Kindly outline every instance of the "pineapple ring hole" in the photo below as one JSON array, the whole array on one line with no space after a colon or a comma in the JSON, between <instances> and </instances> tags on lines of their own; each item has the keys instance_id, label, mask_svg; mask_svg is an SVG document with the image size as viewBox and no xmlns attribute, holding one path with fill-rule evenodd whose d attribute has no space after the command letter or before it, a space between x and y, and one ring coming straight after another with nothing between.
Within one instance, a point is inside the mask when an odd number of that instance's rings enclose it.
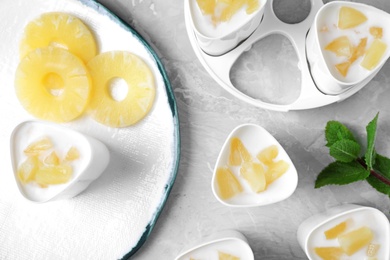
<instances>
[{"instance_id":1,"label":"pineapple ring hole","mask_svg":"<svg viewBox=\"0 0 390 260\"><path fill-rule=\"evenodd\" d=\"M43 77L42 82L44 86L49 93L54 96L59 96L63 93L64 89L64 81L62 77L58 74L54 72L49 72Z\"/></svg>"},{"instance_id":2,"label":"pineapple ring hole","mask_svg":"<svg viewBox=\"0 0 390 260\"><path fill-rule=\"evenodd\" d=\"M112 99L118 102L122 101L127 97L128 93L129 87L125 79L118 77L112 77L108 82L108 90L110 95Z\"/></svg>"}]
</instances>

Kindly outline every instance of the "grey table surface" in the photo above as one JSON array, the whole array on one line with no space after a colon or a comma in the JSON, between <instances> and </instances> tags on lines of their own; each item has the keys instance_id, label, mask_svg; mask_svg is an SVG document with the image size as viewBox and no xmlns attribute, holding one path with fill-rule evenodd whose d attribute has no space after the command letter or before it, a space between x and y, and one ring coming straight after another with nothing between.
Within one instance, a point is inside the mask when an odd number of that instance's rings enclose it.
<instances>
[{"instance_id":1,"label":"grey table surface","mask_svg":"<svg viewBox=\"0 0 390 260\"><path fill-rule=\"evenodd\" d=\"M138 259L174 259L179 253L206 236L224 229L236 229L247 237L257 259L307 259L296 239L297 228L305 219L328 208L345 203L352 203L374 207L390 216L390 201L388 197L377 192L365 182L358 182L345 186L329 186L314 190L314 182L319 172L332 161L325 146L324 128L328 120L338 120L350 127L361 142L365 144L365 125L380 111L377 148L379 153L390 156L390 64L389 60L371 82L356 94L342 102L319 108L301 111L279 112L269 111L249 105L233 96L220 87L204 69L192 50L185 27L183 1L141 0L99 0L103 4L140 32L158 53L168 73L176 99L179 113L181 136L181 157L177 178L168 200L150 237L133 258ZM268 206L244 209L228 208L217 201L212 194L211 185L212 172L220 149L231 130L242 123L254 123L263 126L282 144L296 166L299 177L298 187L293 195L284 201ZM239 88L248 89L258 98L289 103L299 92L301 79L297 64L297 57L288 39L279 35L272 35L257 43L238 60L231 73L232 80ZM274 0L274 10L282 21L293 23L302 20L310 9L310 0ZM390 0L358 0L377 7L390 13Z\"/></svg>"}]
</instances>

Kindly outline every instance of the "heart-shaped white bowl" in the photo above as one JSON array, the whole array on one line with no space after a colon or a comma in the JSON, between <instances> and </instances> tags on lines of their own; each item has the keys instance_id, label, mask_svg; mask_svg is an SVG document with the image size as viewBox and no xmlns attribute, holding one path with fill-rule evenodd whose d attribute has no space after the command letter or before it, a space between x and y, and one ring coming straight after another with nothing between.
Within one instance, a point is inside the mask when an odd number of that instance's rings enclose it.
<instances>
[{"instance_id":1,"label":"heart-shaped white bowl","mask_svg":"<svg viewBox=\"0 0 390 260\"><path fill-rule=\"evenodd\" d=\"M276 139L267 131L263 127L253 124L244 124L235 128L228 136L219 154L214 170L212 181L212 189L214 194L218 201L227 206L234 207L253 207L266 205L278 202L288 198L292 195L296 188L298 183L298 176L296 168L288 155L284 149ZM245 191L228 200L225 200L220 197L218 190L218 186L216 182L216 173L218 168L226 166L227 164L230 151L230 145L232 137L239 137L247 149L254 157L262 150L272 145L277 145L279 153L275 160L283 160L289 164L289 169L279 178L269 185L265 191L258 193L252 192L247 182L239 176L239 167L230 167L232 171L240 182Z\"/></svg>"},{"instance_id":2,"label":"heart-shaped white bowl","mask_svg":"<svg viewBox=\"0 0 390 260\"><path fill-rule=\"evenodd\" d=\"M218 251L233 255L234 256L239 257L240 260L254 260L254 255L252 250L247 240L244 235L237 231L233 230L225 230L212 235L202 240L201 243L194 246L184 252L174 259L177 260L203 259L214 260L218 260Z\"/></svg>"},{"instance_id":3,"label":"heart-shaped white bowl","mask_svg":"<svg viewBox=\"0 0 390 260\"><path fill-rule=\"evenodd\" d=\"M27 121L16 126L11 135L10 145L12 165L16 182L21 194L28 200L39 203L62 199L72 198L87 188L91 182L98 178L106 168L110 159L110 155L106 146L101 142L96 139L67 128L50 123L33 121ZM17 176L17 170L19 166L27 157L23 150L31 143L45 137L49 138L52 142L53 146L60 157L64 157L67 151L70 147L74 147L80 152L80 157L74 164L72 161L73 174L70 180L66 184L53 185L43 188L34 183L22 184Z\"/></svg>"},{"instance_id":4,"label":"heart-shaped white bowl","mask_svg":"<svg viewBox=\"0 0 390 260\"><path fill-rule=\"evenodd\" d=\"M198 5L196 0L186 0L189 6L192 26L197 37L199 46L207 53L211 55L220 55L225 53L232 49L249 36L259 25L264 13L264 7L268 0L259 0L259 8L251 14L246 14L244 7L240 10L232 17L230 21L224 22L214 26L210 18L210 17L203 15L201 10Z\"/></svg>"},{"instance_id":5,"label":"heart-shaped white bowl","mask_svg":"<svg viewBox=\"0 0 390 260\"><path fill-rule=\"evenodd\" d=\"M298 228L297 236L299 244L305 252L308 258L312 260L322 260L314 253L314 247L327 247L338 246L337 239L330 240L326 240L323 232L344 221L351 221L351 227L347 231L358 228L362 226L367 226L374 232L374 242L381 245L376 259L390 259L390 226L389 221L385 215L380 211L374 208L361 206L352 204L346 204L331 208L325 212L313 216L304 221ZM366 259L365 250L363 248L348 259L355 260Z\"/></svg>"},{"instance_id":6,"label":"heart-shaped white bowl","mask_svg":"<svg viewBox=\"0 0 390 260\"><path fill-rule=\"evenodd\" d=\"M390 14L371 6L364 4L342 1L334 1L326 4L319 10L311 27L306 40L306 47L307 57L312 76L318 88L323 92L327 94L339 94L353 87L361 87L367 84L377 73L382 67L390 55L390 30L388 29L390 22ZM366 50L374 40L374 36L370 34L369 30L371 26L378 26L383 28L383 36L381 40L385 42L388 46L386 51L378 65L373 70L368 70L359 65L362 60L364 55L353 62L345 78L335 69L335 64L346 61L347 57L339 57L335 54L324 49L326 45L335 39L341 36L347 36L356 47L362 38L367 37L367 41ZM354 8L366 15L367 21L353 28L347 29L340 29L337 27L339 11L342 6Z\"/></svg>"}]
</instances>

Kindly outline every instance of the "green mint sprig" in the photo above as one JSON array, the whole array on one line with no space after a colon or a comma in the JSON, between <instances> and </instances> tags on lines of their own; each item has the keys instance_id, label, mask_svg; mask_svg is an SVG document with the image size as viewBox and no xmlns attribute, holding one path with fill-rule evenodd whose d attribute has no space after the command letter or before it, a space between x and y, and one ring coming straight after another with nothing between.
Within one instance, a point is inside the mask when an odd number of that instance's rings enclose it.
<instances>
[{"instance_id":1,"label":"green mint sprig","mask_svg":"<svg viewBox=\"0 0 390 260\"><path fill-rule=\"evenodd\" d=\"M329 121L326 126L325 131L325 137L327 142L326 146L329 147L329 153L336 161L330 164L319 173L315 182L315 188L319 188L326 185L344 185L358 181L365 180L374 188L378 191L387 195L390 197L390 159L386 157L376 153L375 147L376 133L379 112L372 121L366 126L367 138L367 148L363 156L361 156L361 146L356 140L351 131L344 125L337 121Z\"/></svg>"}]
</instances>

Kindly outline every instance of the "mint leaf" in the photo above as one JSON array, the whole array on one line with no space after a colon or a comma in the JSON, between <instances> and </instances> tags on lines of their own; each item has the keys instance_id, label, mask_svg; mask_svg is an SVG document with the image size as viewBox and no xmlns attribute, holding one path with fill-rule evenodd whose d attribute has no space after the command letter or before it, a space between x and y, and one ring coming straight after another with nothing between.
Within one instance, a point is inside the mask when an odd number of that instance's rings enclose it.
<instances>
[{"instance_id":1,"label":"mint leaf","mask_svg":"<svg viewBox=\"0 0 390 260\"><path fill-rule=\"evenodd\" d=\"M378 191L387 195L390 197L390 186L389 186L378 179L371 175L366 179L369 184Z\"/></svg>"},{"instance_id":2,"label":"mint leaf","mask_svg":"<svg viewBox=\"0 0 390 260\"><path fill-rule=\"evenodd\" d=\"M326 185L332 184L339 185L343 185L365 179L369 176L370 172L364 168L357 162L355 161L347 163L337 161L332 163L322 170L318 176L315 182L315 188L319 188Z\"/></svg>"},{"instance_id":3,"label":"mint leaf","mask_svg":"<svg viewBox=\"0 0 390 260\"><path fill-rule=\"evenodd\" d=\"M365 155L365 161L368 169L372 169L375 159L375 141L376 137L377 121L379 113L377 113L377 114L373 120L366 126L367 138L367 149Z\"/></svg>"},{"instance_id":4,"label":"mint leaf","mask_svg":"<svg viewBox=\"0 0 390 260\"><path fill-rule=\"evenodd\" d=\"M379 154L377 154L376 157L375 163L373 166L373 168L380 172L385 177L390 180L390 159L386 157Z\"/></svg>"},{"instance_id":5,"label":"mint leaf","mask_svg":"<svg viewBox=\"0 0 390 260\"><path fill-rule=\"evenodd\" d=\"M336 159L337 161L346 162L350 162L358 158L361 150L360 144L359 144L355 141L344 139L346 140L340 140L334 143L330 148L330 155Z\"/></svg>"},{"instance_id":6,"label":"mint leaf","mask_svg":"<svg viewBox=\"0 0 390 260\"><path fill-rule=\"evenodd\" d=\"M352 133L346 126L341 123L337 121L329 121L326 126L325 131L325 135L327 142L326 146L329 147L331 146L338 141L346 139L349 140L355 141L355 139Z\"/></svg>"}]
</instances>

